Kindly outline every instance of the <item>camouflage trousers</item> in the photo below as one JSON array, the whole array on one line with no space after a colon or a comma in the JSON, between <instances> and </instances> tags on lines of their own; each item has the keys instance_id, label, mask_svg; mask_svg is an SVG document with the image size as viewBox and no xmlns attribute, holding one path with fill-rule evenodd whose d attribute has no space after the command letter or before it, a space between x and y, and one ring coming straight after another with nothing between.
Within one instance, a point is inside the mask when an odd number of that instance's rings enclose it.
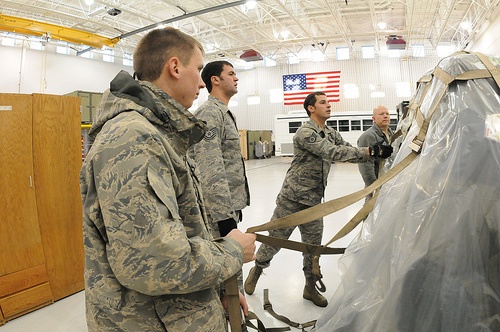
<instances>
[{"instance_id":1,"label":"camouflage trousers","mask_svg":"<svg viewBox=\"0 0 500 332\"><path fill-rule=\"evenodd\" d=\"M302 243L303 242L316 245L321 245L323 230L323 218L298 226L301 236ZM281 196L278 196L276 203L277 204L272 217L272 220L278 219L310 207L306 205L295 202ZM268 268L273 257L279 252L280 248L271 246L266 244L261 244L256 255L256 265L262 268ZM312 255L303 253L303 269L306 279L312 278ZM269 231L269 235L277 238L288 239L296 227L290 227L288 228L273 230Z\"/></svg>"}]
</instances>

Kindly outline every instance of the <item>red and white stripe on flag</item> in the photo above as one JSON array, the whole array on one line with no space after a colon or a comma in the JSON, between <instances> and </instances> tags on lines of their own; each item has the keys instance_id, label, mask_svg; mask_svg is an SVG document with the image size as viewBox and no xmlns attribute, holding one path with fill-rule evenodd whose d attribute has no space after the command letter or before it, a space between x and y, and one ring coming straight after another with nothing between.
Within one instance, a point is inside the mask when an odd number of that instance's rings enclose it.
<instances>
[{"instance_id":1,"label":"red and white stripe on flag","mask_svg":"<svg viewBox=\"0 0 500 332\"><path fill-rule=\"evenodd\" d=\"M331 71L329 72L324 72L300 74L283 75L284 105L293 105L302 104L306 96L311 93L317 91L321 91L325 93L330 102L340 102L340 71Z\"/></svg>"}]
</instances>

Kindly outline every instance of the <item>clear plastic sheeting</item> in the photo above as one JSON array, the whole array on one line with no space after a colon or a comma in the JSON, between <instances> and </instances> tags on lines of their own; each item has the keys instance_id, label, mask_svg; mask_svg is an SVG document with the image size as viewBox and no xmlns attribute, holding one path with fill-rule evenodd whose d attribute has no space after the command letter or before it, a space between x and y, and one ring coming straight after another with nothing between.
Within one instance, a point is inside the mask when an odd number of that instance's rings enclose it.
<instances>
[{"instance_id":1,"label":"clear plastic sheeting","mask_svg":"<svg viewBox=\"0 0 500 332\"><path fill-rule=\"evenodd\" d=\"M439 102L432 116L421 153L407 168L383 186L374 209L364 223L360 232L338 261L342 277L340 285L322 316L317 321L315 332L407 331L500 331L500 142L488 134L487 123L500 114L500 90L492 78L473 79L453 82L448 86L433 76L431 82L420 84L416 96L422 95L420 111L426 118L434 105ZM454 77L465 72L485 68L476 55L463 53L443 59L438 66ZM400 122L405 135L397 154L391 164L395 165L410 153L409 145L420 129L415 114L409 114L406 121ZM500 58L488 58L496 67L500 67Z\"/></svg>"}]
</instances>

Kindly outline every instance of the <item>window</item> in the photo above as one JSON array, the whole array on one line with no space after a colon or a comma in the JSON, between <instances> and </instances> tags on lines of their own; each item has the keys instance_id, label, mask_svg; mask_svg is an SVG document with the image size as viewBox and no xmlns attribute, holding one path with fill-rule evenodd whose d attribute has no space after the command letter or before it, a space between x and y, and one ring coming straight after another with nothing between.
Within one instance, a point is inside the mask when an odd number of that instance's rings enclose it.
<instances>
[{"instance_id":1,"label":"window","mask_svg":"<svg viewBox=\"0 0 500 332\"><path fill-rule=\"evenodd\" d=\"M365 59L371 58L375 58L375 50L374 46L362 46L361 49L362 53L362 57Z\"/></svg>"},{"instance_id":2,"label":"window","mask_svg":"<svg viewBox=\"0 0 500 332\"><path fill-rule=\"evenodd\" d=\"M7 37L4 37L1 42L2 45L7 46L15 46L15 39Z\"/></svg>"},{"instance_id":3,"label":"window","mask_svg":"<svg viewBox=\"0 0 500 332\"><path fill-rule=\"evenodd\" d=\"M338 130L337 121L338 120L328 120L327 119L326 124L336 130Z\"/></svg>"},{"instance_id":4,"label":"window","mask_svg":"<svg viewBox=\"0 0 500 332\"><path fill-rule=\"evenodd\" d=\"M289 133L295 133L302 124L303 123L299 121L297 122L290 122L289 125Z\"/></svg>"},{"instance_id":5,"label":"window","mask_svg":"<svg viewBox=\"0 0 500 332\"><path fill-rule=\"evenodd\" d=\"M114 50L110 49L109 50L105 50L103 53L103 61L108 62L114 62Z\"/></svg>"},{"instance_id":6,"label":"window","mask_svg":"<svg viewBox=\"0 0 500 332\"><path fill-rule=\"evenodd\" d=\"M322 51L318 49L314 49L311 53L313 62L319 62L324 61L325 57L325 55Z\"/></svg>"},{"instance_id":7,"label":"window","mask_svg":"<svg viewBox=\"0 0 500 332\"><path fill-rule=\"evenodd\" d=\"M264 57L264 65L267 67L272 67L276 66L277 63L275 59L268 57Z\"/></svg>"},{"instance_id":8,"label":"window","mask_svg":"<svg viewBox=\"0 0 500 332\"><path fill-rule=\"evenodd\" d=\"M123 56L123 65L128 66L133 66L133 56L130 54L124 53Z\"/></svg>"},{"instance_id":9,"label":"window","mask_svg":"<svg viewBox=\"0 0 500 332\"><path fill-rule=\"evenodd\" d=\"M338 130L340 132L346 132L350 130L350 127L349 120L340 120L338 121L339 125Z\"/></svg>"},{"instance_id":10,"label":"window","mask_svg":"<svg viewBox=\"0 0 500 332\"><path fill-rule=\"evenodd\" d=\"M350 59L349 50L347 47L337 47L336 50L337 56L337 60L346 60Z\"/></svg>"},{"instance_id":11,"label":"window","mask_svg":"<svg viewBox=\"0 0 500 332\"><path fill-rule=\"evenodd\" d=\"M60 54L67 54L65 55L69 54L69 48L65 46L57 46L56 48L56 52Z\"/></svg>"},{"instance_id":12,"label":"window","mask_svg":"<svg viewBox=\"0 0 500 332\"><path fill-rule=\"evenodd\" d=\"M93 57L93 53L91 51L87 51L80 54L80 56L84 58L92 59Z\"/></svg>"},{"instance_id":13,"label":"window","mask_svg":"<svg viewBox=\"0 0 500 332\"><path fill-rule=\"evenodd\" d=\"M41 42L32 40L30 40L29 44L31 49L38 50L43 50L43 46Z\"/></svg>"},{"instance_id":14,"label":"window","mask_svg":"<svg viewBox=\"0 0 500 332\"><path fill-rule=\"evenodd\" d=\"M395 131L397 126L398 120L396 119L390 119L390 125L389 125L391 129Z\"/></svg>"},{"instance_id":15,"label":"window","mask_svg":"<svg viewBox=\"0 0 500 332\"><path fill-rule=\"evenodd\" d=\"M288 56L288 64L299 64L300 62L300 61L299 57L292 53L289 53Z\"/></svg>"},{"instance_id":16,"label":"window","mask_svg":"<svg viewBox=\"0 0 500 332\"><path fill-rule=\"evenodd\" d=\"M365 131L369 129L373 124L373 120L371 119L364 119L362 120L363 126L363 131Z\"/></svg>"},{"instance_id":17,"label":"window","mask_svg":"<svg viewBox=\"0 0 500 332\"><path fill-rule=\"evenodd\" d=\"M424 45L422 44L414 44L413 46L412 44L412 49L413 57L425 57L425 52Z\"/></svg>"},{"instance_id":18,"label":"window","mask_svg":"<svg viewBox=\"0 0 500 332\"><path fill-rule=\"evenodd\" d=\"M361 129L361 120L351 120L351 130L355 130L360 131Z\"/></svg>"}]
</instances>

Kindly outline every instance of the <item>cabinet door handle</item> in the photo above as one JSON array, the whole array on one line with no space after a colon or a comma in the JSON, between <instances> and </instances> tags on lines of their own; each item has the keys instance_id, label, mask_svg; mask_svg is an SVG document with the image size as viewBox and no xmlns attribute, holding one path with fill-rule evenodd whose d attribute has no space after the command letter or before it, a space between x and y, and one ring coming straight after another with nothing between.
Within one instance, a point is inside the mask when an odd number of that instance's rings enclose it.
<instances>
[{"instance_id":1,"label":"cabinet door handle","mask_svg":"<svg viewBox=\"0 0 500 332\"><path fill-rule=\"evenodd\" d=\"M33 185L32 176L29 176L30 189L31 187L32 189Z\"/></svg>"}]
</instances>

